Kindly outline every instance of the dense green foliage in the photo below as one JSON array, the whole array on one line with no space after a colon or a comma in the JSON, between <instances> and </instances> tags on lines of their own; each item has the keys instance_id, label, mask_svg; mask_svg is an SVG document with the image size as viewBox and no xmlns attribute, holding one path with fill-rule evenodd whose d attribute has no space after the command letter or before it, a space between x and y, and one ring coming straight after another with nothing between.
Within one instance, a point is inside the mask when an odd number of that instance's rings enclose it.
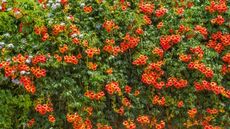
<instances>
[{"instance_id":1,"label":"dense green foliage","mask_svg":"<svg viewBox=\"0 0 230 129\"><path fill-rule=\"evenodd\" d=\"M229 30L230 26L229 17L230 13L228 1L224 0L128 0L0 0L0 106L0 128L9 129L24 128L47 129L52 127L56 129L89 129L93 128L104 129L118 129L123 128L132 129L136 128L141 129L157 128L180 129L187 128L224 129L230 126L230 105L229 101L230 95L230 39Z\"/></svg>"}]
</instances>

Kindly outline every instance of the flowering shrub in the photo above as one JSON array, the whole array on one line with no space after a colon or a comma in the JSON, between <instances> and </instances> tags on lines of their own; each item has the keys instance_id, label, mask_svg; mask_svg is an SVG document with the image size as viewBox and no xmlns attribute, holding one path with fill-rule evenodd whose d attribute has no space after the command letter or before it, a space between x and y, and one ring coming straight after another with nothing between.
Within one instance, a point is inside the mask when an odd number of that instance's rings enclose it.
<instances>
[{"instance_id":1,"label":"flowering shrub","mask_svg":"<svg viewBox=\"0 0 230 129\"><path fill-rule=\"evenodd\" d=\"M53 128L58 129L62 128L87 129L95 128L100 129L147 129L154 128L159 129L168 128L172 129L185 128L224 129L229 127L230 120L229 116L230 80L230 65L229 2L225 0L168 0L162 1L142 0L11 0L0 0L0 105L0 127L5 129L16 128L35 128L44 129Z\"/></svg>"}]
</instances>

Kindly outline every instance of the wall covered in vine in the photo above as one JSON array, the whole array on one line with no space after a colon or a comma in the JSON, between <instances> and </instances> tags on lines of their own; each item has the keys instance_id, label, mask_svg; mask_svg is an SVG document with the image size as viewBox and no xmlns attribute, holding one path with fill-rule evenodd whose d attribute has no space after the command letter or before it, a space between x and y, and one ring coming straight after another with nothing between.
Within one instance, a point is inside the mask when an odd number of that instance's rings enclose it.
<instances>
[{"instance_id":1,"label":"wall covered in vine","mask_svg":"<svg viewBox=\"0 0 230 129\"><path fill-rule=\"evenodd\" d=\"M227 129L230 125L230 36L229 8L230 4L227 0L0 0L0 128L7 129L23 129L27 128L40 129L150 129L183 129L187 128L196 129Z\"/></svg>"}]
</instances>

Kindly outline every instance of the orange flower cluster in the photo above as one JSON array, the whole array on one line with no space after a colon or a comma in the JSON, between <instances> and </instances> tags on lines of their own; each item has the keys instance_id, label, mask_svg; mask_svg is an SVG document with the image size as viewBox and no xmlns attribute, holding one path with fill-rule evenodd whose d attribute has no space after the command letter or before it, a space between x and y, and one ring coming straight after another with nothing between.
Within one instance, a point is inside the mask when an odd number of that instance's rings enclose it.
<instances>
[{"instance_id":1,"label":"orange flower cluster","mask_svg":"<svg viewBox=\"0 0 230 129\"><path fill-rule=\"evenodd\" d=\"M65 43L64 45L59 47L59 51L62 53L66 53L64 52L68 51L68 47Z\"/></svg>"},{"instance_id":2,"label":"orange flower cluster","mask_svg":"<svg viewBox=\"0 0 230 129\"><path fill-rule=\"evenodd\" d=\"M195 69L199 71L203 74L208 78L212 78L214 74L213 70L211 68L207 67L206 67L204 63L200 63L197 61L193 62L191 62L188 64L188 68L191 69Z\"/></svg>"},{"instance_id":3,"label":"orange flower cluster","mask_svg":"<svg viewBox=\"0 0 230 129\"><path fill-rule=\"evenodd\" d=\"M184 54L180 54L179 56L179 60L183 61L181 62L186 62L186 63L190 61L192 58L192 56L190 54L186 55Z\"/></svg>"},{"instance_id":4,"label":"orange flower cluster","mask_svg":"<svg viewBox=\"0 0 230 129\"><path fill-rule=\"evenodd\" d=\"M105 87L106 91L111 95L115 93L120 93L121 91L120 86L119 88L119 83L117 82L112 82L108 83Z\"/></svg>"},{"instance_id":5,"label":"orange flower cluster","mask_svg":"<svg viewBox=\"0 0 230 129\"><path fill-rule=\"evenodd\" d=\"M35 119L33 118L29 120L26 125L27 125L27 127L31 128L34 124L35 123Z\"/></svg>"},{"instance_id":6,"label":"orange flower cluster","mask_svg":"<svg viewBox=\"0 0 230 129\"><path fill-rule=\"evenodd\" d=\"M53 112L53 109L52 104L48 103L50 104L38 104L35 106L35 110L41 114L42 115L44 115L49 112Z\"/></svg>"},{"instance_id":7,"label":"orange flower cluster","mask_svg":"<svg viewBox=\"0 0 230 129\"><path fill-rule=\"evenodd\" d=\"M157 54L160 58L163 58L164 54L164 53L163 49L157 47L153 49L155 50L152 51L153 54Z\"/></svg>"},{"instance_id":8,"label":"orange flower cluster","mask_svg":"<svg viewBox=\"0 0 230 129\"><path fill-rule=\"evenodd\" d=\"M69 123L72 123L73 129L92 129L92 124L90 120L88 119L87 118L84 122L83 118L78 114L76 113L72 114L68 114L67 113L66 118Z\"/></svg>"},{"instance_id":9,"label":"orange flower cluster","mask_svg":"<svg viewBox=\"0 0 230 129\"><path fill-rule=\"evenodd\" d=\"M25 63L25 62L28 57L29 56L24 56L20 54L16 55L18 56L14 56L13 55L12 60L14 63L19 63L20 64Z\"/></svg>"},{"instance_id":10,"label":"orange flower cluster","mask_svg":"<svg viewBox=\"0 0 230 129\"><path fill-rule=\"evenodd\" d=\"M24 64L18 64L17 67L18 70L21 71L27 71L27 73L30 69L30 67L28 65Z\"/></svg>"},{"instance_id":11,"label":"orange flower cluster","mask_svg":"<svg viewBox=\"0 0 230 129\"><path fill-rule=\"evenodd\" d=\"M43 35L48 32L47 27L45 26L35 26L34 29L34 33L37 35Z\"/></svg>"},{"instance_id":12,"label":"orange flower cluster","mask_svg":"<svg viewBox=\"0 0 230 129\"><path fill-rule=\"evenodd\" d=\"M37 78L45 77L46 75L46 70L44 69L39 68L41 67L31 67L31 71L36 77Z\"/></svg>"},{"instance_id":13,"label":"orange flower cluster","mask_svg":"<svg viewBox=\"0 0 230 129\"><path fill-rule=\"evenodd\" d=\"M230 90L226 90L223 86L218 86L216 82L209 82L205 80L201 80L203 81L201 83L195 82L194 83L195 89L198 91L206 90L211 91L218 95L219 94L221 94L227 97L228 98L230 98Z\"/></svg>"},{"instance_id":14,"label":"orange flower cluster","mask_svg":"<svg viewBox=\"0 0 230 129\"><path fill-rule=\"evenodd\" d=\"M121 53L121 50L119 46L105 45L103 48L103 50L115 56L117 56L120 51Z\"/></svg>"},{"instance_id":15,"label":"orange flower cluster","mask_svg":"<svg viewBox=\"0 0 230 129\"><path fill-rule=\"evenodd\" d=\"M220 15L217 16L217 17L211 20L212 25L213 24L222 25L224 23L225 19Z\"/></svg>"},{"instance_id":16,"label":"orange flower cluster","mask_svg":"<svg viewBox=\"0 0 230 129\"><path fill-rule=\"evenodd\" d=\"M73 25L71 24L69 28L71 30L69 34L69 36L73 37L80 34L80 32L79 28L75 25Z\"/></svg>"},{"instance_id":17,"label":"orange flower cluster","mask_svg":"<svg viewBox=\"0 0 230 129\"><path fill-rule=\"evenodd\" d=\"M55 54L54 57L58 62L61 62L62 61L62 57L57 54Z\"/></svg>"},{"instance_id":18,"label":"orange flower cluster","mask_svg":"<svg viewBox=\"0 0 230 129\"><path fill-rule=\"evenodd\" d=\"M113 23L115 22L111 20L108 20L104 22L102 26L104 28L106 28L104 29L108 32L110 32L114 29L118 28L119 27L115 25L117 24Z\"/></svg>"},{"instance_id":19,"label":"orange flower cluster","mask_svg":"<svg viewBox=\"0 0 230 129\"><path fill-rule=\"evenodd\" d=\"M141 65L145 65L147 63L148 57L144 55L141 55L131 63L134 65L138 65L137 66Z\"/></svg>"},{"instance_id":20,"label":"orange flower cluster","mask_svg":"<svg viewBox=\"0 0 230 129\"><path fill-rule=\"evenodd\" d=\"M3 12L5 12L7 10L6 5L7 7L7 2L3 2L3 0L0 6L2 7L1 10Z\"/></svg>"},{"instance_id":21,"label":"orange flower cluster","mask_svg":"<svg viewBox=\"0 0 230 129\"><path fill-rule=\"evenodd\" d=\"M208 32L206 28L199 25L198 24L195 28L196 32L197 31L201 34L202 34L205 39L208 34Z\"/></svg>"},{"instance_id":22,"label":"orange flower cluster","mask_svg":"<svg viewBox=\"0 0 230 129\"><path fill-rule=\"evenodd\" d=\"M35 64L41 63L45 63L46 61L46 56L44 55L37 55L33 57L32 60L32 64L37 65Z\"/></svg>"},{"instance_id":23,"label":"orange flower cluster","mask_svg":"<svg viewBox=\"0 0 230 129\"><path fill-rule=\"evenodd\" d=\"M131 106L131 102L127 99L129 98L124 97L123 99L122 97L122 104L126 107L130 107Z\"/></svg>"},{"instance_id":24,"label":"orange flower cluster","mask_svg":"<svg viewBox=\"0 0 230 129\"><path fill-rule=\"evenodd\" d=\"M189 27L182 25L180 25L178 31L178 32L182 33L183 32L187 32L191 29Z\"/></svg>"},{"instance_id":25,"label":"orange flower cluster","mask_svg":"<svg viewBox=\"0 0 230 129\"><path fill-rule=\"evenodd\" d=\"M160 123L156 124L155 127L157 129L164 129L165 127L165 122L164 121L160 121Z\"/></svg>"},{"instance_id":26,"label":"orange flower cluster","mask_svg":"<svg viewBox=\"0 0 230 129\"><path fill-rule=\"evenodd\" d=\"M75 37L75 38L72 39L72 42L75 44L79 44L80 42L80 40L79 39Z\"/></svg>"},{"instance_id":27,"label":"orange flower cluster","mask_svg":"<svg viewBox=\"0 0 230 129\"><path fill-rule=\"evenodd\" d=\"M172 87L173 86L178 89L186 87L188 84L187 80L181 79L180 80L174 77L169 77L171 78L168 78L166 85L166 87Z\"/></svg>"},{"instance_id":28,"label":"orange flower cluster","mask_svg":"<svg viewBox=\"0 0 230 129\"><path fill-rule=\"evenodd\" d=\"M0 64L0 68L4 68L5 76L6 77L11 77L13 80L16 76L16 73L15 75L16 70L16 66L10 66L10 62L1 62Z\"/></svg>"},{"instance_id":29,"label":"orange flower cluster","mask_svg":"<svg viewBox=\"0 0 230 129\"><path fill-rule=\"evenodd\" d=\"M226 6L226 1L222 0L220 0L219 3L215 3L215 1L211 1L210 5L205 7L205 10L210 11L208 12L213 13L217 11L219 13L223 13L227 11L228 9L227 4Z\"/></svg>"},{"instance_id":30,"label":"orange flower cluster","mask_svg":"<svg viewBox=\"0 0 230 129\"><path fill-rule=\"evenodd\" d=\"M110 68L106 70L107 75L108 74L112 74L113 73L113 69L111 68Z\"/></svg>"},{"instance_id":31,"label":"orange flower cluster","mask_svg":"<svg viewBox=\"0 0 230 129\"><path fill-rule=\"evenodd\" d=\"M162 65L164 64L163 61L159 61L155 63L151 63L148 65L146 70L142 75L141 81L146 84L151 85L152 85L156 88L159 89L163 89L161 88L165 85L163 81L162 81L158 83L157 80L161 79L160 78L164 73L164 72L161 68ZM155 70L153 71L150 70Z\"/></svg>"},{"instance_id":32,"label":"orange flower cluster","mask_svg":"<svg viewBox=\"0 0 230 129\"><path fill-rule=\"evenodd\" d=\"M124 0L120 0L120 2L121 6L120 4L122 11L124 11L128 8L126 7L129 7L131 6L130 2Z\"/></svg>"},{"instance_id":33,"label":"orange flower cluster","mask_svg":"<svg viewBox=\"0 0 230 129\"><path fill-rule=\"evenodd\" d=\"M139 5L140 11L144 13L145 14L152 14L154 10L154 4L145 3L141 2Z\"/></svg>"},{"instance_id":34,"label":"orange flower cluster","mask_svg":"<svg viewBox=\"0 0 230 129\"><path fill-rule=\"evenodd\" d=\"M99 55L100 53L100 49L98 48L87 48L89 49L85 50L86 53L89 58L91 58L95 55Z\"/></svg>"},{"instance_id":35,"label":"orange flower cluster","mask_svg":"<svg viewBox=\"0 0 230 129\"><path fill-rule=\"evenodd\" d=\"M98 129L112 129L112 126L106 125L100 124L102 123L98 123L96 124L97 128Z\"/></svg>"},{"instance_id":36,"label":"orange flower cluster","mask_svg":"<svg viewBox=\"0 0 230 129\"><path fill-rule=\"evenodd\" d=\"M145 24L150 25L152 24L152 20L151 19L148 15L144 15L143 17Z\"/></svg>"},{"instance_id":37,"label":"orange flower cluster","mask_svg":"<svg viewBox=\"0 0 230 129\"><path fill-rule=\"evenodd\" d=\"M123 126L124 125L126 129L136 129L136 124L131 120L127 120L123 122Z\"/></svg>"},{"instance_id":38,"label":"orange flower cluster","mask_svg":"<svg viewBox=\"0 0 230 129\"><path fill-rule=\"evenodd\" d=\"M94 70L95 71L97 69L98 65L96 63L90 62L89 62L87 66L90 70Z\"/></svg>"},{"instance_id":39,"label":"orange flower cluster","mask_svg":"<svg viewBox=\"0 0 230 129\"><path fill-rule=\"evenodd\" d=\"M73 56L69 55L71 56L66 55L65 57L64 55L64 61L67 63L74 64L78 64L78 60L76 56L72 55Z\"/></svg>"},{"instance_id":40,"label":"orange flower cluster","mask_svg":"<svg viewBox=\"0 0 230 129\"><path fill-rule=\"evenodd\" d=\"M35 26L34 29L35 34L37 35L41 35L42 37L42 41L46 41L49 37L48 30L46 26L42 26L38 27L40 26Z\"/></svg>"},{"instance_id":41,"label":"orange flower cluster","mask_svg":"<svg viewBox=\"0 0 230 129\"><path fill-rule=\"evenodd\" d=\"M223 64L221 69L221 73L224 75L228 73L230 73L230 65Z\"/></svg>"},{"instance_id":42,"label":"orange flower cluster","mask_svg":"<svg viewBox=\"0 0 230 129\"><path fill-rule=\"evenodd\" d=\"M147 71L150 70L155 70L159 72L159 74L162 74L163 76L163 72L164 73L162 69L161 68L163 64L164 66L164 61L159 61L155 63L150 63L147 67Z\"/></svg>"},{"instance_id":43,"label":"orange flower cluster","mask_svg":"<svg viewBox=\"0 0 230 129\"><path fill-rule=\"evenodd\" d=\"M223 61L229 64L230 64L230 52L228 53L226 53L222 58Z\"/></svg>"},{"instance_id":44,"label":"orange flower cluster","mask_svg":"<svg viewBox=\"0 0 230 129\"><path fill-rule=\"evenodd\" d=\"M197 113L197 109L195 108L188 110L187 112L190 118L194 118Z\"/></svg>"},{"instance_id":45,"label":"orange flower cluster","mask_svg":"<svg viewBox=\"0 0 230 129\"><path fill-rule=\"evenodd\" d=\"M119 109L114 109L115 112L122 116L123 114L124 116L124 111L125 113L124 108L122 105Z\"/></svg>"},{"instance_id":46,"label":"orange flower cluster","mask_svg":"<svg viewBox=\"0 0 230 129\"><path fill-rule=\"evenodd\" d=\"M142 74L142 76L141 81L146 84L151 85L152 84L156 84L157 79L159 79L161 75L156 72L151 72L153 71L149 72L146 72Z\"/></svg>"},{"instance_id":47,"label":"orange flower cluster","mask_svg":"<svg viewBox=\"0 0 230 129\"><path fill-rule=\"evenodd\" d=\"M212 114L218 114L219 111L217 109L213 108L214 109L207 108L206 111L207 113Z\"/></svg>"},{"instance_id":48,"label":"orange flower cluster","mask_svg":"<svg viewBox=\"0 0 230 129\"><path fill-rule=\"evenodd\" d=\"M159 18L165 15L168 11L166 8L162 7L162 8L156 10L155 13L156 17Z\"/></svg>"},{"instance_id":49,"label":"orange flower cluster","mask_svg":"<svg viewBox=\"0 0 230 129\"><path fill-rule=\"evenodd\" d=\"M209 40L209 42L205 45L207 46L214 49L215 50L219 53L223 50L223 46L226 47L230 45L230 34L223 34L222 32L218 31L217 32L212 34L211 36L211 40ZM216 43L219 42L221 43Z\"/></svg>"},{"instance_id":50,"label":"orange flower cluster","mask_svg":"<svg viewBox=\"0 0 230 129\"><path fill-rule=\"evenodd\" d=\"M190 50L191 52L199 57L200 59L203 58L204 52L200 46L196 46L198 47L190 48Z\"/></svg>"},{"instance_id":51,"label":"orange flower cluster","mask_svg":"<svg viewBox=\"0 0 230 129\"><path fill-rule=\"evenodd\" d=\"M206 125L205 124L204 129L222 129L222 128L218 126Z\"/></svg>"},{"instance_id":52,"label":"orange flower cluster","mask_svg":"<svg viewBox=\"0 0 230 129\"><path fill-rule=\"evenodd\" d=\"M156 105L165 106L165 100L164 96L160 98L158 95L155 95L153 99L152 100L152 104Z\"/></svg>"},{"instance_id":53,"label":"orange flower cluster","mask_svg":"<svg viewBox=\"0 0 230 129\"><path fill-rule=\"evenodd\" d=\"M142 124L149 124L150 122L150 121L149 117L145 115L143 115L139 116L136 120L138 120L136 121Z\"/></svg>"},{"instance_id":54,"label":"orange flower cluster","mask_svg":"<svg viewBox=\"0 0 230 129\"><path fill-rule=\"evenodd\" d=\"M127 33L124 38L123 42L120 43L120 47L122 52L124 52L128 50L129 49L134 48L139 44L140 40L140 38L138 37L131 36L131 35Z\"/></svg>"},{"instance_id":55,"label":"orange flower cluster","mask_svg":"<svg viewBox=\"0 0 230 129\"><path fill-rule=\"evenodd\" d=\"M83 10L84 10L85 13L91 13L93 9L92 6L84 6Z\"/></svg>"},{"instance_id":56,"label":"orange flower cluster","mask_svg":"<svg viewBox=\"0 0 230 129\"><path fill-rule=\"evenodd\" d=\"M184 106L184 102L183 101L179 101L177 104L178 108L180 108Z\"/></svg>"},{"instance_id":57,"label":"orange flower cluster","mask_svg":"<svg viewBox=\"0 0 230 129\"><path fill-rule=\"evenodd\" d=\"M63 25L59 24L61 25L57 24L55 25L54 25L52 30L52 34L56 36L57 35L65 30L65 25Z\"/></svg>"},{"instance_id":58,"label":"orange flower cluster","mask_svg":"<svg viewBox=\"0 0 230 129\"><path fill-rule=\"evenodd\" d=\"M140 27L136 29L135 32L136 34L140 35L144 33L143 29Z\"/></svg>"},{"instance_id":59,"label":"orange flower cluster","mask_svg":"<svg viewBox=\"0 0 230 129\"><path fill-rule=\"evenodd\" d=\"M121 53L121 50L119 46L114 46L115 42L115 40L113 39L106 39L106 44L108 44L104 46L103 49L105 51L109 53L115 55L113 56L117 56L120 51Z\"/></svg>"},{"instance_id":60,"label":"orange flower cluster","mask_svg":"<svg viewBox=\"0 0 230 129\"><path fill-rule=\"evenodd\" d=\"M174 45L180 42L181 40L181 36L179 35L168 35L164 36L161 36L160 39L160 44L161 46L165 51L172 47Z\"/></svg>"},{"instance_id":61,"label":"orange flower cluster","mask_svg":"<svg viewBox=\"0 0 230 129\"><path fill-rule=\"evenodd\" d=\"M164 23L163 22L159 22L157 25L157 28L160 29L164 26Z\"/></svg>"},{"instance_id":62,"label":"orange flower cluster","mask_svg":"<svg viewBox=\"0 0 230 129\"><path fill-rule=\"evenodd\" d=\"M57 120L56 119L53 115L49 115L48 118L48 120L52 123L53 123Z\"/></svg>"},{"instance_id":63,"label":"orange flower cluster","mask_svg":"<svg viewBox=\"0 0 230 129\"><path fill-rule=\"evenodd\" d=\"M130 86L126 85L124 89L125 89L125 93L130 93L132 89Z\"/></svg>"},{"instance_id":64,"label":"orange flower cluster","mask_svg":"<svg viewBox=\"0 0 230 129\"><path fill-rule=\"evenodd\" d=\"M62 5L66 5L68 2L68 0L61 0L61 3Z\"/></svg>"},{"instance_id":65,"label":"orange flower cluster","mask_svg":"<svg viewBox=\"0 0 230 129\"><path fill-rule=\"evenodd\" d=\"M88 91L86 92L85 92L84 96L85 96L91 99L92 100L99 100L106 95L105 94L103 91L96 93L93 91Z\"/></svg>"},{"instance_id":66,"label":"orange flower cluster","mask_svg":"<svg viewBox=\"0 0 230 129\"><path fill-rule=\"evenodd\" d=\"M184 8L182 7L178 8L176 11L177 15L183 15L184 11Z\"/></svg>"},{"instance_id":67,"label":"orange flower cluster","mask_svg":"<svg viewBox=\"0 0 230 129\"><path fill-rule=\"evenodd\" d=\"M30 77L25 76L21 76L20 78L20 82L24 87L26 90L27 91L33 94L35 93L36 89L36 88L33 83L31 79L30 78Z\"/></svg>"}]
</instances>

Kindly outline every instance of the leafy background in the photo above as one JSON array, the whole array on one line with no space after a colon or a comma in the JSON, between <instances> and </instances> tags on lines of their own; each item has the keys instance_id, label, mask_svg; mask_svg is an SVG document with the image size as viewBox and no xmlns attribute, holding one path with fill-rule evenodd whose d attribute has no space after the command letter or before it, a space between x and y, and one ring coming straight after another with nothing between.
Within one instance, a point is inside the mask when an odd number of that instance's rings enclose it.
<instances>
[{"instance_id":1,"label":"leafy background","mask_svg":"<svg viewBox=\"0 0 230 129\"><path fill-rule=\"evenodd\" d=\"M229 115L230 108L229 103L229 96L217 95L209 91L196 92L193 81L199 82L204 79L214 82L228 90L230 85L230 80L229 71L226 75L221 73L221 68L223 64L230 65L222 61L222 57L230 52L229 46L226 46L222 52L218 53L214 50L206 46L207 41L211 38L211 34L221 31L224 34L229 35L229 10L220 14L216 13L210 13L204 8L212 3L207 0L201 1L197 0L163 1L144 1L144 3L155 4L154 12L162 7L168 9L167 13L160 18L156 17L154 13L149 15L152 25L147 25L143 19L144 13L140 11L139 5L142 0L128 0L123 3L122 0L84 0L70 0L66 3L62 0L59 2L52 0L47 1L21 0L7 0L6 9L8 10L0 12L0 25L1 57L0 61L9 61L13 66L12 57L20 54L34 56L40 54L45 55L47 59L46 63L40 63L36 66L46 69L46 76L41 78L37 78L32 74L27 75L32 78L36 88L36 94L29 94L19 82L21 74L17 74L15 79L5 77L4 73L4 69L0 69L0 93L0 127L5 129L16 128L27 128L27 123L30 119L35 118L35 124L30 128L71 128L72 126L66 119L66 114L77 112L84 119L90 118L94 129L97 123L101 123L105 125L109 125L115 128L126 128L122 123L125 120L134 120L136 124L137 128L155 128L155 126L139 124L135 119L140 115L146 115L152 118L156 118L159 123L162 119L166 124L166 128L203 128L201 122L208 116L213 119L208 124L224 128L229 127L230 120ZM175 77L181 79L186 79L188 83L187 87L182 89L170 88L157 89L152 86L148 86L141 81L141 77L147 65L139 66L132 65L132 62L142 54L148 56L147 64L161 60L158 56L152 53L152 50L157 47L161 48L160 41L160 37L164 35L170 35L170 29L176 33L181 24L190 28L188 32L180 34L182 38L180 42L165 52L163 59L166 63L161 67L165 73L161 79L165 83L169 77ZM207 78L198 71L188 69L187 64L179 60L179 55L183 53L189 53L190 48L200 46L204 52L204 56L201 61L215 72L212 79ZM119 46L126 34L141 38L138 46L116 56L102 50L106 39L115 39L115 45ZM35 106L39 103L47 103L52 102L54 110L52 113L56 119L55 123L49 122L47 118L48 114L42 115L35 111ZM61 56L70 55L76 55L81 53L82 57L77 65L67 63L63 61L59 63L54 57L54 53ZM117 94L113 95L106 93L105 85L112 81L119 82L119 86L122 91L122 95ZM84 94L87 90L91 90L95 92L105 91L105 97L98 101L87 98ZM77 45L72 43L72 38L69 34L71 25L76 25L79 29L81 34L77 35L81 43ZM37 26L45 26L48 30L49 38L45 41L41 40L42 36L36 35L33 28ZM124 108L124 115L120 115L114 111L122 106L122 98L129 98L132 106ZM120 28L107 32L103 27L103 23L108 20L113 20ZM152 104L152 99L154 95L164 96L166 100L165 106L160 106ZM207 28L209 34L207 39L204 39L201 34L195 32L196 25L200 25ZM65 30L57 35L52 34L53 25L65 23ZM89 58L85 52L86 48L94 48L100 48L100 54ZM213 24L209 21L218 15L221 15L225 20L224 24L220 25ZM193 119L189 118L187 111L193 108L197 108L199 114ZM211 115L206 112L206 108L214 108L219 110L219 114ZM87 66L88 62L96 62L98 66L96 70L90 70ZM67 43L69 50L64 54L60 53L59 47ZM93 107L93 112L90 117L84 109L87 107ZM178 7L183 7L184 11L183 15L177 15L176 11ZM84 6L91 6L93 10L89 14L84 11ZM132 86L132 92L128 94L124 90L126 85ZM135 30L140 27L145 32L141 35L136 34ZM177 108L177 102L183 99L184 105L182 108ZM220 0L215 3L225 3L229 9L229 1ZM108 75L105 71L109 68L113 68L113 73ZM160 29L156 28L159 22L163 22L164 26ZM88 40L88 47L82 45L83 40ZM194 4L190 9L186 6L189 2ZM75 18L72 22L68 17L71 15ZM23 24L22 32L19 32L20 24ZM19 14L15 13L14 9L20 9ZM189 34L194 34L193 38L187 38ZM137 97L135 91L141 91ZM197 125L192 125L196 121L200 123ZM125 4L127 9L121 10ZM28 66L32 67L34 64L29 63ZM0 4L5 2L0 0ZM47 8L43 8L44 4Z\"/></svg>"}]
</instances>

